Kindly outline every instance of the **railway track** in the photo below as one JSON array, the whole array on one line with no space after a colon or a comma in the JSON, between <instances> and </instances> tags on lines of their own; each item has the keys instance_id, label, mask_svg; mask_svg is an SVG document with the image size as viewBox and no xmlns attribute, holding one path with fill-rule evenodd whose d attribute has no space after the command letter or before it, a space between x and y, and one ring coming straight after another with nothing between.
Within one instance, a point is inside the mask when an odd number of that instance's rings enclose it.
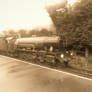
<instances>
[{"instance_id":1,"label":"railway track","mask_svg":"<svg viewBox=\"0 0 92 92\"><path fill-rule=\"evenodd\" d=\"M80 70L72 68L70 68L68 67L63 69L57 68L56 69L65 71L66 72L72 73L80 76L85 77L92 79L92 75L92 71L84 70ZM91 73L89 73L90 71Z\"/></svg>"},{"instance_id":2,"label":"railway track","mask_svg":"<svg viewBox=\"0 0 92 92\"><path fill-rule=\"evenodd\" d=\"M80 69L77 69L69 66L65 67L63 64L59 63L56 65L52 63L46 62L39 62L31 60L30 60L23 58L16 58L22 60L29 63L37 64L42 66L52 68L50 69L55 69L61 71L72 73L83 77L91 78L92 80L92 71Z\"/></svg>"},{"instance_id":3,"label":"railway track","mask_svg":"<svg viewBox=\"0 0 92 92\"><path fill-rule=\"evenodd\" d=\"M83 77L91 78L92 79L92 71L89 71L89 70L78 69L68 66L66 67L63 64L59 63L56 66L55 64L51 63L48 61L48 62L43 62L43 60L41 60L41 62L37 62L37 60L34 59L32 59L33 58L30 59L26 57L26 58L23 57L22 59L21 57L17 57L17 58L13 56L11 56L12 58L16 58L16 59L22 60L29 63L38 64L38 65L41 65L41 66L48 67L52 69L55 69L61 71L72 73ZM7 53L6 56L8 56ZM9 56L10 57L10 56Z\"/></svg>"},{"instance_id":4,"label":"railway track","mask_svg":"<svg viewBox=\"0 0 92 92\"><path fill-rule=\"evenodd\" d=\"M81 70L75 69L71 67L64 67L63 65L59 66L53 66L41 64L40 65L52 68L57 70L71 73L84 77L92 79L92 71L85 70Z\"/></svg>"}]
</instances>

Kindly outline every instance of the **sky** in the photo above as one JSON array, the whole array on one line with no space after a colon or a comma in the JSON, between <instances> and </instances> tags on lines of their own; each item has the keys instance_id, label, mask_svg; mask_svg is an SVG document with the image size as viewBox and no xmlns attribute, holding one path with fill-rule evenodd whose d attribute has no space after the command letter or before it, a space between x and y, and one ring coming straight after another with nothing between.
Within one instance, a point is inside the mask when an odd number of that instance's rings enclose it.
<instances>
[{"instance_id":1,"label":"sky","mask_svg":"<svg viewBox=\"0 0 92 92\"><path fill-rule=\"evenodd\" d=\"M53 25L53 23L47 12L45 8L46 6L54 4L65 1L66 0L0 0L0 33L3 30L7 30L12 29L16 30L23 29L32 29L38 26L48 27L49 29L50 25ZM69 3L71 3L75 0L67 0L71 2Z\"/></svg>"},{"instance_id":2,"label":"sky","mask_svg":"<svg viewBox=\"0 0 92 92\"><path fill-rule=\"evenodd\" d=\"M53 23L47 12L45 8L47 5L56 4L58 2L63 1L61 0L0 0L0 31L4 30L15 29L13 30L26 29L33 29L35 27L39 26L52 25Z\"/></svg>"}]
</instances>

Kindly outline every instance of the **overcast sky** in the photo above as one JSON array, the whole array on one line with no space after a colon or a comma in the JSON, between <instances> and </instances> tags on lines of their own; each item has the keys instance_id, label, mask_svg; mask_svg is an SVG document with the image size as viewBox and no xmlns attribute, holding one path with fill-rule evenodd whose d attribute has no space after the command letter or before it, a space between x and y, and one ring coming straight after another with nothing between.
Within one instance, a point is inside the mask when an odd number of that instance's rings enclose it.
<instances>
[{"instance_id":1,"label":"overcast sky","mask_svg":"<svg viewBox=\"0 0 92 92\"><path fill-rule=\"evenodd\" d=\"M50 18L48 14L45 9L45 7L46 5L55 3L60 1L62 0L0 0L0 32L1 30L16 29L14 30L21 29L30 29L36 26L41 25L41 26L48 25L52 23Z\"/></svg>"}]
</instances>

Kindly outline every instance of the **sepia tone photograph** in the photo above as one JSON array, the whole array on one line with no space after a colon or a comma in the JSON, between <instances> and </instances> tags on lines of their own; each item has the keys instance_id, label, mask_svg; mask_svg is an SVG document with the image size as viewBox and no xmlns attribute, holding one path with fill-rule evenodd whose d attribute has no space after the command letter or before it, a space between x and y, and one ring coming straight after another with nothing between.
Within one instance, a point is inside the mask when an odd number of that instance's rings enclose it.
<instances>
[{"instance_id":1,"label":"sepia tone photograph","mask_svg":"<svg viewBox=\"0 0 92 92\"><path fill-rule=\"evenodd\" d=\"M92 92L92 0L0 0L0 92Z\"/></svg>"}]
</instances>

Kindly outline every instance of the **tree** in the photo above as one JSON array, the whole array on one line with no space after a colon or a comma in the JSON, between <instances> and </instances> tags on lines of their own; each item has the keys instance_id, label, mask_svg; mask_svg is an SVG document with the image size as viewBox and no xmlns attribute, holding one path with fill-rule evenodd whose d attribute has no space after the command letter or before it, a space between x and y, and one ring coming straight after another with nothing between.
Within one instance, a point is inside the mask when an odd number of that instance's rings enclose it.
<instances>
[{"instance_id":1,"label":"tree","mask_svg":"<svg viewBox=\"0 0 92 92\"><path fill-rule=\"evenodd\" d=\"M27 33L26 30L22 29L18 31L18 33L20 36L21 37L27 37Z\"/></svg>"},{"instance_id":2,"label":"tree","mask_svg":"<svg viewBox=\"0 0 92 92\"><path fill-rule=\"evenodd\" d=\"M0 35L2 35L6 37L8 36L8 31L5 30L4 29Z\"/></svg>"},{"instance_id":3,"label":"tree","mask_svg":"<svg viewBox=\"0 0 92 92\"><path fill-rule=\"evenodd\" d=\"M8 30L8 34L11 36L15 34L15 31L13 29L9 29L11 30Z\"/></svg>"},{"instance_id":4,"label":"tree","mask_svg":"<svg viewBox=\"0 0 92 92\"><path fill-rule=\"evenodd\" d=\"M66 2L66 6L62 8L62 7L61 5L62 10L60 12L56 12L56 10L53 11L53 13L49 13L56 27L57 35L61 36L61 40L65 43L66 43L67 47L70 46L73 48L77 49L82 48L86 48L86 53L85 53L87 57L88 49L91 45L92 48L92 0L81 0L81 1L72 6L68 8L67 7L66 8L67 4ZM63 9L64 11L64 12L62 11Z\"/></svg>"}]
</instances>

